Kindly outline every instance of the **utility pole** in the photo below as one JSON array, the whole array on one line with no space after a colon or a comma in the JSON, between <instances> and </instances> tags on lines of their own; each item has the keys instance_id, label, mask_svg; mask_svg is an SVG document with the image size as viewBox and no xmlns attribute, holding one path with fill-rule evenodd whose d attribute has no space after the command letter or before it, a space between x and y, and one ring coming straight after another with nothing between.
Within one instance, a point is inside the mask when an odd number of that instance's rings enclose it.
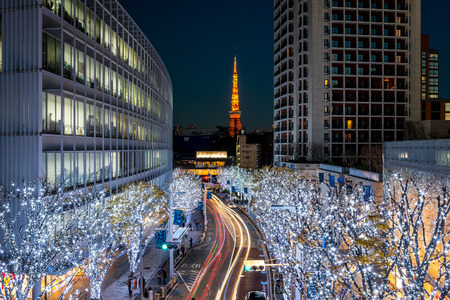
<instances>
[{"instance_id":1,"label":"utility pole","mask_svg":"<svg viewBox=\"0 0 450 300\"><path fill-rule=\"evenodd\" d=\"M173 194L171 191L169 199L169 221L168 228L169 226L168 239L171 244L173 241L173 198ZM174 264L173 253L173 249L170 249L169 258L170 256L170 278L173 278L174 272Z\"/></svg>"},{"instance_id":2,"label":"utility pole","mask_svg":"<svg viewBox=\"0 0 450 300\"><path fill-rule=\"evenodd\" d=\"M144 282L143 270L143 266L142 249L143 249L142 244L142 234L143 236L142 230L143 232L142 225L142 221L143 220L139 221L139 225L140 237L139 235L140 243L140 249L139 253L140 257L140 276L141 276L139 280L140 284L140 291L141 289L140 295L140 299L143 300L144 300L143 296L144 286Z\"/></svg>"}]
</instances>

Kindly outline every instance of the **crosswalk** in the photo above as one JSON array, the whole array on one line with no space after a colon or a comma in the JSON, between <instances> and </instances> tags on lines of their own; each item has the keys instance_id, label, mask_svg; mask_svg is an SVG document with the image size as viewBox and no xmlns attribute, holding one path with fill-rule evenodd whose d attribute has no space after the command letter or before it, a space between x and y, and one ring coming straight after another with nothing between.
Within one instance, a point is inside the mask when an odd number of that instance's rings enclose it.
<instances>
[{"instance_id":1,"label":"crosswalk","mask_svg":"<svg viewBox=\"0 0 450 300\"><path fill-rule=\"evenodd\" d=\"M189 291L190 292L196 280L199 273L199 269L195 268L196 269L190 268L192 269L185 269L177 271L177 273L179 277L181 282L183 282L186 287Z\"/></svg>"}]
</instances>

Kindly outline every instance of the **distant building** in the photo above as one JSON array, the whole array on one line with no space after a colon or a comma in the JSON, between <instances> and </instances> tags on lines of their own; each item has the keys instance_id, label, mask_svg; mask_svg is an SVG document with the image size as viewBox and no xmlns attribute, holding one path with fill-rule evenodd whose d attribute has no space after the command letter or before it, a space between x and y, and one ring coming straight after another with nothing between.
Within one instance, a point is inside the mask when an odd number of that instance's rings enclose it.
<instances>
[{"instance_id":1,"label":"distant building","mask_svg":"<svg viewBox=\"0 0 450 300\"><path fill-rule=\"evenodd\" d=\"M218 173L218 169L224 167L231 166L233 162L233 158L228 156L226 151L197 151L195 157L196 158L188 158L180 160L176 162L176 167L184 169L188 171L193 174L201 176L216 176Z\"/></svg>"},{"instance_id":2,"label":"distant building","mask_svg":"<svg viewBox=\"0 0 450 300\"><path fill-rule=\"evenodd\" d=\"M388 169L392 170L405 168L428 172L434 174L440 174L446 176L450 176L450 139L442 139L438 140L417 140L409 141L387 142L383 144L383 159L384 169Z\"/></svg>"},{"instance_id":3,"label":"distant building","mask_svg":"<svg viewBox=\"0 0 450 300\"><path fill-rule=\"evenodd\" d=\"M439 51L435 49L430 48L429 43L429 35L422 35L421 38L421 109L421 120L450 120L450 99L439 98Z\"/></svg>"},{"instance_id":4,"label":"distant building","mask_svg":"<svg viewBox=\"0 0 450 300\"><path fill-rule=\"evenodd\" d=\"M429 43L429 35L425 34L421 34L421 39L421 99L424 100L431 98L439 98L439 51L435 49L430 48Z\"/></svg>"},{"instance_id":5,"label":"distant building","mask_svg":"<svg viewBox=\"0 0 450 300\"><path fill-rule=\"evenodd\" d=\"M174 153L178 153L180 155L185 158L194 158L197 151L204 151L217 150L215 148L219 141L221 136L221 131L217 128L182 128L179 126L176 133L174 130L174 138L173 142L174 146Z\"/></svg>"},{"instance_id":6,"label":"distant building","mask_svg":"<svg viewBox=\"0 0 450 300\"><path fill-rule=\"evenodd\" d=\"M236 156L236 165L242 168L250 168L255 170L261 167L261 144L251 144L247 143L247 135L237 135Z\"/></svg>"}]
</instances>

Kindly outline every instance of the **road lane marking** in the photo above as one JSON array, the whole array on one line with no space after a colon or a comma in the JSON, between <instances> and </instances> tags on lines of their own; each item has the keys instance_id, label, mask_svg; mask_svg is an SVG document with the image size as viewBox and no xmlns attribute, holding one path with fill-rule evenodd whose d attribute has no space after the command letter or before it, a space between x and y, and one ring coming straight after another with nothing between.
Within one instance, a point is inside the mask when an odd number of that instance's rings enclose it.
<instances>
[{"instance_id":1,"label":"road lane marking","mask_svg":"<svg viewBox=\"0 0 450 300\"><path fill-rule=\"evenodd\" d=\"M187 285L185 281L179 272L177 270L177 274L178 274L180 279L181 279L190 293L191 289L188 285Z\"/></svg>"}]
</instances>

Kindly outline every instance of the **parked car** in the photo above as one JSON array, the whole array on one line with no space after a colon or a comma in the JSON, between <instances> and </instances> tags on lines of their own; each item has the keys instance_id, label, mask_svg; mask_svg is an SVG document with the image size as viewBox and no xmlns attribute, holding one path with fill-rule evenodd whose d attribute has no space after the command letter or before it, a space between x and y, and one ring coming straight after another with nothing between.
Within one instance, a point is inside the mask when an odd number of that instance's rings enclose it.
<instances>
[{"instance_id":1,"label":"parked car","mask_svg":"<svg viewBox=\"0 0 450 300\"><path fill-rule=\"evenodd\" d=\"M264 292L258 291L251 291L246 295L245 300L265 300L266 298L266 296Z\"/></svg>"}]
</instances>

